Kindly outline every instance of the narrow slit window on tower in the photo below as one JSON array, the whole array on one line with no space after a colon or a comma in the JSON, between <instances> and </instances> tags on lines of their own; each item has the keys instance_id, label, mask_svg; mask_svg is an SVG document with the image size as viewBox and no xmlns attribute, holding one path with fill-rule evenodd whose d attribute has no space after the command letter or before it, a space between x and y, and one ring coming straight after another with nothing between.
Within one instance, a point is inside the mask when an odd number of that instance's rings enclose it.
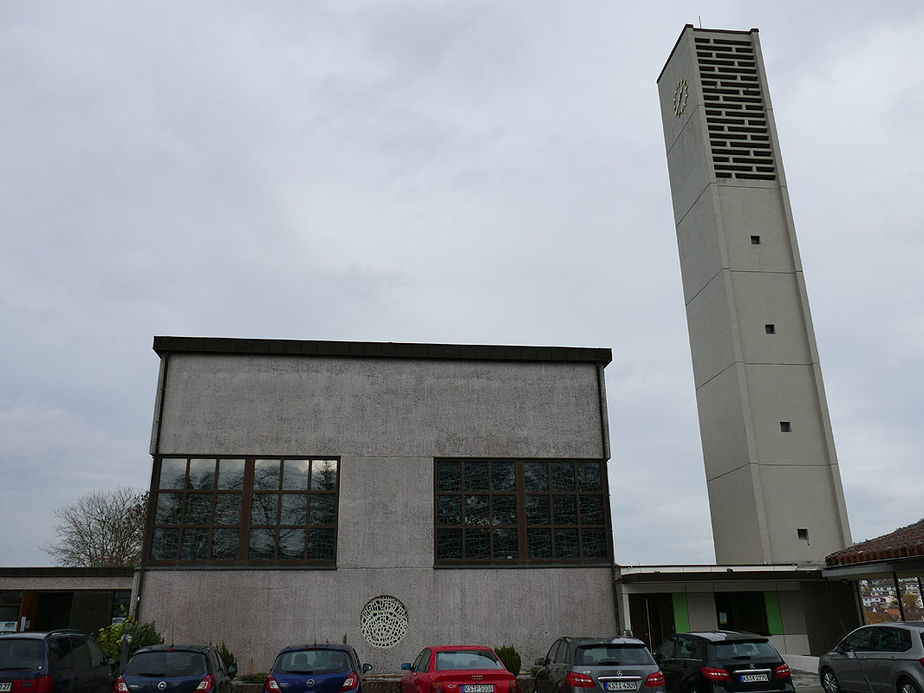
<instances>
[{"instance_id":1,"label":"narrow slit window on tower","mask_svg":"<svg viewBox=\"0 0 924 693\"><path fill-rule=\"evenodd\" d=\"M791 432L791 422L787 421L780 421L780 431L786 433Z\"/></svg>"},{"instance_id":2,"label":"narrow slit window on tower","mask_svg":"<svg viewBox=\"0 0 924 693\"><path fill-rule=\"evenodd\" d=\"M771 335L775 334L776 333L775 328L775 324L769 323L765 325L765 330L766 334Z\"/></svg>"},{"instance_id":3,"label":"narrow slit window on tower","mask_svg":"<svg viewBox=\"0 0 924 693\"><path fill-rule=\"evenodd\" d=\"M797 536L799 540L809 541L809 533L807 528L797 528Z\"/></svg>"},{"instance_id":4,"label":"narrow slit window on tower","mask_svg":"<svg viewBox=\"0 0 924 693\"><path fill-rule=\"evenodd\" d=\"M758 235L751 235L750 237L750 241L752 245L760 245L761 243L761 237Z\"/></svg>"}]
</instances>

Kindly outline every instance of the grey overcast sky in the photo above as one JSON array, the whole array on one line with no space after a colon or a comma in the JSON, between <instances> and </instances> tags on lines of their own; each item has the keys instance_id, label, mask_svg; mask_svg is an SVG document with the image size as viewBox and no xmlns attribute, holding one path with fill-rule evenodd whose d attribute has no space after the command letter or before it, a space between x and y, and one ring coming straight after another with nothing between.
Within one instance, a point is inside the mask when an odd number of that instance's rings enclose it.
<instances>
[{"instance_id":1,"label":"grey overcast sky","mask_svg":"<svg viewBox=\"0 0 924 693\"><path fill-rule=\"evenodd\" d=\"M773 3L498 0L275 2L44 2L0 3L0 565L48 565L40 544L54 539L52 511L93 490L150 484L149 439L159 361L151 348L153 335L588 346L612 347L614 360L607 370L615 556L620 564L714 562L674 227L655 80L684 24L760 31L855 542L921 519L924 490L924 436L920 408L924 381L922 132L924 3L779 0Z\"/></svg>"}]
</instances>

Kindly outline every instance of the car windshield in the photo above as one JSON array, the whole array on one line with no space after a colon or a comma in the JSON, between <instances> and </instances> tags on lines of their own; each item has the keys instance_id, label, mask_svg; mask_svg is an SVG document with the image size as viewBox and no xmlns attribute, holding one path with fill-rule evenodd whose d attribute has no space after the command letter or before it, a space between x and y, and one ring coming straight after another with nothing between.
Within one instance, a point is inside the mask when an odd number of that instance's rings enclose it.
<instances>
[{"instance_id":1,"label":"car windshield","mask_svg":"<svg viewBox=\"0 0 924 693\"><path fill-rule=\"evenodd\" d=\"M273 668L274 672L294 674L320 674L345 672L351 670L350 658L347 652L340 650L310 649L285 652L279 655Z\"/></svg>"},{"instance_id":2,"label":"car windshield","mask_svg":"<svg viewBox=\"0 0 924 693\"><path fill-rule=\"evenodd\" d=\"M714 645L714 654L716 659L721 660L761 658L778 657L779 655L769 642L765 641L736 641L732 642L718 643Z\"/></svg>"},{"instance_id":3,"label":"car windshield","mask_svg":"<svg viewBox=\"0 0 924 693\"><path fill-rule=\"evenodd\" d=\"M178 650L176 651L163 651L141 652L137 653L131 657L124 671L125 675L145 677L160 677L164 678L188 676L199 676L207 673L207 665L205 655L196 652Z\"/></svg>"},{"instance_id":4,"label":"car windshield","mask_svg":"<svg viewBox=\"0 0 924 693\"><path fill-rule=\"evenodd\" d=\"M0 640L0 669L33 669L42 667L44 658L44 645L42 641L30 639L17 639L11 638Z\"/></svg>"},{"instance_id":5,"label":"car windshield","mask_svg":"<svg viewBox=\"0 0 924 693\"><path fill-rule=\"evenodd\" d=\"M457 651L441 651L437 652L436 668L438 671L457 670L493 669L504 669L502 665L490 650L459 650Z\"/></svg>"},{"instance_id":6,"label":"car windshield","mask_svg":"<svg viewBox=\"0 0 924 693\"><path fill-rule=\"evenodd\" d=\"M598 666L615 666L652 664L653 660L646 647L642 645L595 644L580 646L576 649L573 663L577 665Z\"/></svg>"}]
</instances>

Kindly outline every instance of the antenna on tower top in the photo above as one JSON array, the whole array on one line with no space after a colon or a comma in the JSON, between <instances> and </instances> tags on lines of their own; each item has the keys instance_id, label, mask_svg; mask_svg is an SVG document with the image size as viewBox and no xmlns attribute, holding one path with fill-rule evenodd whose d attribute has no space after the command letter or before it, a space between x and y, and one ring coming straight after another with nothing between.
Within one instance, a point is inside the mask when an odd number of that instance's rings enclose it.
<instances>
[{"instance_id":1,"label":"antenna on tower top","mask_svg":"<svg viewBox=\"0 0 924 693\"><path fill-rule=\"evenodd\" d=\"M698 16L699 26L700 29L702 29L702 23L701 16Z\"/></svg>"}]
</instances>

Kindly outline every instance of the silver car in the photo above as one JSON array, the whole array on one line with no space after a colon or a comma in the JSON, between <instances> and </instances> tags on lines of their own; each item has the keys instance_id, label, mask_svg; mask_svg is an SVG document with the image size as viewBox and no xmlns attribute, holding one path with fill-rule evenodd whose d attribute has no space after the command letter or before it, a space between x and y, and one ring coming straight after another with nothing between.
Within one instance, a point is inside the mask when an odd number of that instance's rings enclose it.
<instances>
[{"instance_id":1,"label":"silver car","mask_svg":"<svg viewBox=\"0 0 924 693\"><path fill-rule=\"evenodd\" d=\"M610 639L569 637L561 637L553 644L547 656L535 661L539 669L535 675L535 693L665 693L664 677L642 640L629 637L619 637Z\"/></svg>"},{"instance_id":2,"label":"silver car","mask_svg":"<svg viewBox=\"0 0 924 693\"><path fill-rule=\"evenodd\" d=\"M826 693L841 693L845 691L860 693L924 693L924 622L891 622L863 626L853 631L843 638L833 649L819 658L819 676Z\"/></svg>"}]
</instances>

